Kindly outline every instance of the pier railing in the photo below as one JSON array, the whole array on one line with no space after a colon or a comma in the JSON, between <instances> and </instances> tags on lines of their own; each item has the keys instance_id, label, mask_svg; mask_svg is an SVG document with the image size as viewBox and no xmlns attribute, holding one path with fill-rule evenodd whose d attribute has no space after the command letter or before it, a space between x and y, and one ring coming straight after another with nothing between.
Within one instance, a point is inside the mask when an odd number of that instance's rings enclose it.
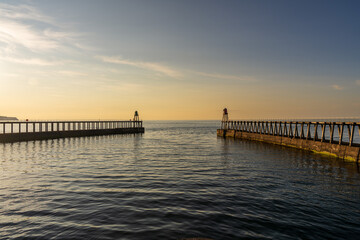
<instances>
[{"instance_id":1,"label":"pier railing","mask_svg":"<svg viewBox=\"0 0 360 240\"><path fill-rule=\"evenodd\" d=\"M233 130L237 131L261 134L277 136L310 140L350 146L360 146L360 122L309 122L287 121L223 121L221 124L221 130Z\"/></svg>"},{"instance_id":2,"label":"pier railing","mask_svg":"<svg viewBox=\"0 0 360 240\"><path fill-rule=\"evenodd\" d=\"M72 131L91 130L119 129L136 128L142 128L142 121L5 121L0 123L0 134L17 133L25 133L48 132Z\"/></svg>"}]
</instances>

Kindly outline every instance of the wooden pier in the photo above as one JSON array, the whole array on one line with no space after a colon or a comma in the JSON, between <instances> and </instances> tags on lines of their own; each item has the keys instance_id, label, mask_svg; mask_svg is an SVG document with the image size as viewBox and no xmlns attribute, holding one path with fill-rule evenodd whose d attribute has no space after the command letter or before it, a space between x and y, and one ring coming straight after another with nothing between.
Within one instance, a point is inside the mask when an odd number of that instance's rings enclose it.
<instances>
[{"instance_id":1,"label":"wooden pier","mask_svg":"<svg viewBox=\"0 0 360 240\"><path fill-rule=\"evenodd\" d=\"M360 122L309 122L287 121L222 121L221 128L217 130L217 135L223 137L228 137L260 141L313 151L334 156L351 161L360 162Z\"/></svg>"},{"instance_id":2,"label":"wooden pier","mask_svg":"<svg viewBox=\"0 0 360 240\"><path fill-rule=\"evenodd\" d=\"M7 121L5 122L0 122L0 143L4 143L24 141L42 140L51 139L72 137L95 136L101 135L124 134L144 133L142 121Z\"/></svg>"}]
</instances>

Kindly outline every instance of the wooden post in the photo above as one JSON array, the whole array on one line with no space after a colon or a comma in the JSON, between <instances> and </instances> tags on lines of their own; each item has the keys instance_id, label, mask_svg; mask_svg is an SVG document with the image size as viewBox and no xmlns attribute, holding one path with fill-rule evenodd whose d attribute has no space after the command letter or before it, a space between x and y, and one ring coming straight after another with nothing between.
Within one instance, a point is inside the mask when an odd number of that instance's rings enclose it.
<instances>
[{"instance_id":1,"label":"wooden post","mask_svg":"<svg viewBox=\"0 0 360 240\"><path fill-rule=\"evenodd\" d=\"M277 127L277 122L273 121L275 122L273 122L274 126L273 134L274 136L277 135L278 132Z\"/></svg>"},{"instance_id":2,"label":"wooden post","mask_svg":"<svg viewBox=\"0 0 360 240\"><path fill-rule=\"evenodd\" d=\"M351 133L349 135L349 146L352 146L354 135L355 125L356 127L355 123L352 123L351 128ZM350 128L350 125L348 125L348 128Z\"/></svg>"},{"instance_id":3,"label":"wooden post","mask_svg":"<svg viewBox=\"0 0 360 240\"><path fill-rule=\"evenodd\" d=\"M326 122L322 123L321 124L322 131L321 142L324 142L325 136Z\"/></svg>"},{"instance_id":4,"label":"wooden post","mask_svg":"<svg viewBox=\"0 0 360 240\"><path fill-rule=\"evenodd\" d=\"M334 142L333 141L334 129L335 125L334 127L334 122L333 122L329 125L330 131L330 143Z\"/></svg>"},{"instance_id":5,"label":"wooden post","mask_svg":"<svg viewBox=\"0 0 360 240\"><path fill-rule=\"evenodd\" d=\"M264 134L266 135L268 131L268 124L266 120L264 123Z\"/></svg>"},{"instance_id":6,"label":"wooden post","mask_svg":"<svg viewBox=\"0 0 360 240\"><path fill-rule=\"evenodd\" d=\"M315 124L315 126L314 139L312 140L316 141L317 139L318 133L317 135L318 123L317 121Z\"/></svg>"},{"instance_id":7,"label":"wooden post","mask_svg":"<svg viewBox=\"0 0 360 240\"><path fill-rule=\"evenodd\" d=\"M262 134L263 134L263 123L261 120L259 123L259 133Z\"/></svg>"},{"instance_id":8,"label":"wooden post","mask_svg":"<svg viewBox=\"0 0 360 240\"><path fill-rule=\"evenodd\" d=\"M311 131L310 133L311 124L309 121L307 124L307 129L306 140L311 139Z\"/></svg>"},{"instance_id":9,"label":"wooden post","mask_svg":"<svg viewBox=\"0 0 360 240\"><path fill-rule=\"evenodd\" d=\"M267 122L269 123L269 133L267 134L272 135L273 133L273 128L272 130L273 125L272 127L272 122L271 121Z\"/></svg>"},{"instance_id":10,"label":"wooden post","mask_svg":"<svg viewBox=\"0 0 360 240\"><path fill-rule=\"evenodd\" d=\"M298 129L298 122L295 122L295 126L293 139L294 138L295 138L299 136L298 131L297 127Z\"/></svg>"},{"instance_id":11,"label":"wooden post","mask_svg":"<svg viewBox=\"0 0 360 240\"><path fill-rule=\"evenodd\" d=\"M340 128L338 126L339 136L339 145L343 144L342 143L343 133L344 123L341 123Z\"/></svg>"},{"instance_id":12,"label":"wooden post","mask_svg":"<svg viewBox=\"0 0 360 240\"><path fill-rule=\"evenodd\" d=\"M280 120L279 125L279 126L278 130L279 128L278 132L278 136L282 136L283 133L282 128L282 123Z\"/></svg>"}]
</instances>

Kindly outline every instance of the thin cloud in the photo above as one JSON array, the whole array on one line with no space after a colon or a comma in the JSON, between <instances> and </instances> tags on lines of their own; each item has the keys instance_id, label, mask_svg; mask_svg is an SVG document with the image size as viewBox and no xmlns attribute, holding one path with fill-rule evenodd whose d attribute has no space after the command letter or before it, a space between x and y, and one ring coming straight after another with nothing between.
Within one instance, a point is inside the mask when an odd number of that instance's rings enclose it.
<instances>
[{"instance_id":1,"label":"thin cloud","mask_svg":"<svg viewBox=\"0 0 360 240\"><path fill-rule=\"evenodd\" d=\"M157 63L151 62L135 61L124 59L120 57L119 57L98 56L97 58L103 61L104 62L118 64L127 65L139 68L148 70L166 75L175 78L181 76L181 74L177 71L167 66Z\"/></svg>"},{"instance_id":2,"label":"thin cloud","mask_svg":"<svg viewBox=\"0 0 360 240\"><path fill-rule=\"evenodd\" d=\"M0 73L1 76L8 78L16 78L21 76L21 75L13 73Z\"/></svg>"},{"instance_id":3,"label":"thin cloud","mask_svg":"<svg viewBox=\"0 0 360 240\"><path fill-rule=\"evenodd\" d=\"M55 61L49 61L37 58L28 58L30 59L23 58L19 58L9 57L3 58L5 57L0 57L0 60L15 63L27 65L46 66L50 66L59 65L63 64L63 62Z\"/></svg>"},{"instance_id":4,"label":"thin cloud","mask_svg":"<svg viewBox=\"0 0 360 240\"><path fill-rule=\"evenodd\" d=\"M51 38L46 36L40 32L37 32L29 26L20 23L9 21L4 20L0 19L0 42L6 43L6 44L14 47L14 44L22 46L32 51L44 51L54 49L59 47L58 42Z\"/></svg>"},{"instance_id":5,"label":"thin cloud","mask_svg":"<svg viewBox=\"0 0 360 240\"><path fill-rule=\"evenodd\" d=\"M213 78L218 79L233 80L238 81L255 82L258 80L252 77L244 76L227 75L221 74L216 74L200 72L197 72L195 73L201 76Z\"/></svg>"},{"instance_id":6,"label":"thin cloud","mask_svg":"<svg viewBox=\"0 0 360 240\"><path fill-rule=\"evenodd\" d=\"M105 90L103 91L117 92L121 91L126 92L130 92L128 91L134 92L138 92L144 89L144 86L139 84L136 84L126 83L124 84L105 84L98 87L100 89Z\"/></svg>"},{"instance_id":7,"label":"thin cloud","mask_svg":"<svg viewBox=\"0 0 360 240\"><path fill-rule=\"evenodd\" d=\"M71 71L60 71L57 73L59 73L65 76L72 77L84 77L89 75L81 72Z\"/></svg>"},{"instance_id":8,"label":"thin cloud","mask_svg":"<svg viewBox=\"0 0 360 240\"><path fill-rule=\"evenodd\" d=\"M70 48L74 49L81 45L78 41L79 34L67 31L64 31L62 27L57 25L53 19L43 14L34 7L25 5L18 5L0 4L0 45L3 45L0 54L4 55L9 54L13 54L19 52L25 48L30 51L35 53L53 51L62 48Z\"/></svg>"},{"instance_id":9,"label":"thin cloud","mask_svg":"<svg viewBox=\"0 0 360 240\"><path fill-rule=\"evenodd\" d=\"M42 14L35 8L31 6L25 5L12 5L8 4L0 3L0 16L3 18L18 20L32 20L41 22L52 23L52 25L54 21L49 17Z\"/></svg>"},{"instance_id":10,"label":"thin cloud","mask_svg":"<svg viewBox=\"0 0 360 240\"><path fill-rule=\"evenodd\" d=\"M331 86L334 90L342 90L345 88L343 87L335 84Z\"/></svg>"}]
</instances>

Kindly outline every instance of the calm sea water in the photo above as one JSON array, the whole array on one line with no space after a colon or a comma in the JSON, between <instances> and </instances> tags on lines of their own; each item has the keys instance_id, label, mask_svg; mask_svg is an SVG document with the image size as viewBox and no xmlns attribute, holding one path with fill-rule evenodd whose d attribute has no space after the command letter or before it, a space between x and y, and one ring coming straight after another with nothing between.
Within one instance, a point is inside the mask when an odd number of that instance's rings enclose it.
<instances>
[{"instance_id":1,"label":"calm sea water","mask_svg":"<svg viewBox=\"0 0 360 240\"><path fill-rule=\"evenodd\" d=\"M75 138L7 144L0 144L0 239L179 239L195 237L205 237L215 239L360 239L360 180L359 167L355 164L299 150L263 143L217 138L216 132L219 122L212 121L200 122L173 122L145 122L146 132L141 135L121 135Z\"/></svg>"}]
</instances>

